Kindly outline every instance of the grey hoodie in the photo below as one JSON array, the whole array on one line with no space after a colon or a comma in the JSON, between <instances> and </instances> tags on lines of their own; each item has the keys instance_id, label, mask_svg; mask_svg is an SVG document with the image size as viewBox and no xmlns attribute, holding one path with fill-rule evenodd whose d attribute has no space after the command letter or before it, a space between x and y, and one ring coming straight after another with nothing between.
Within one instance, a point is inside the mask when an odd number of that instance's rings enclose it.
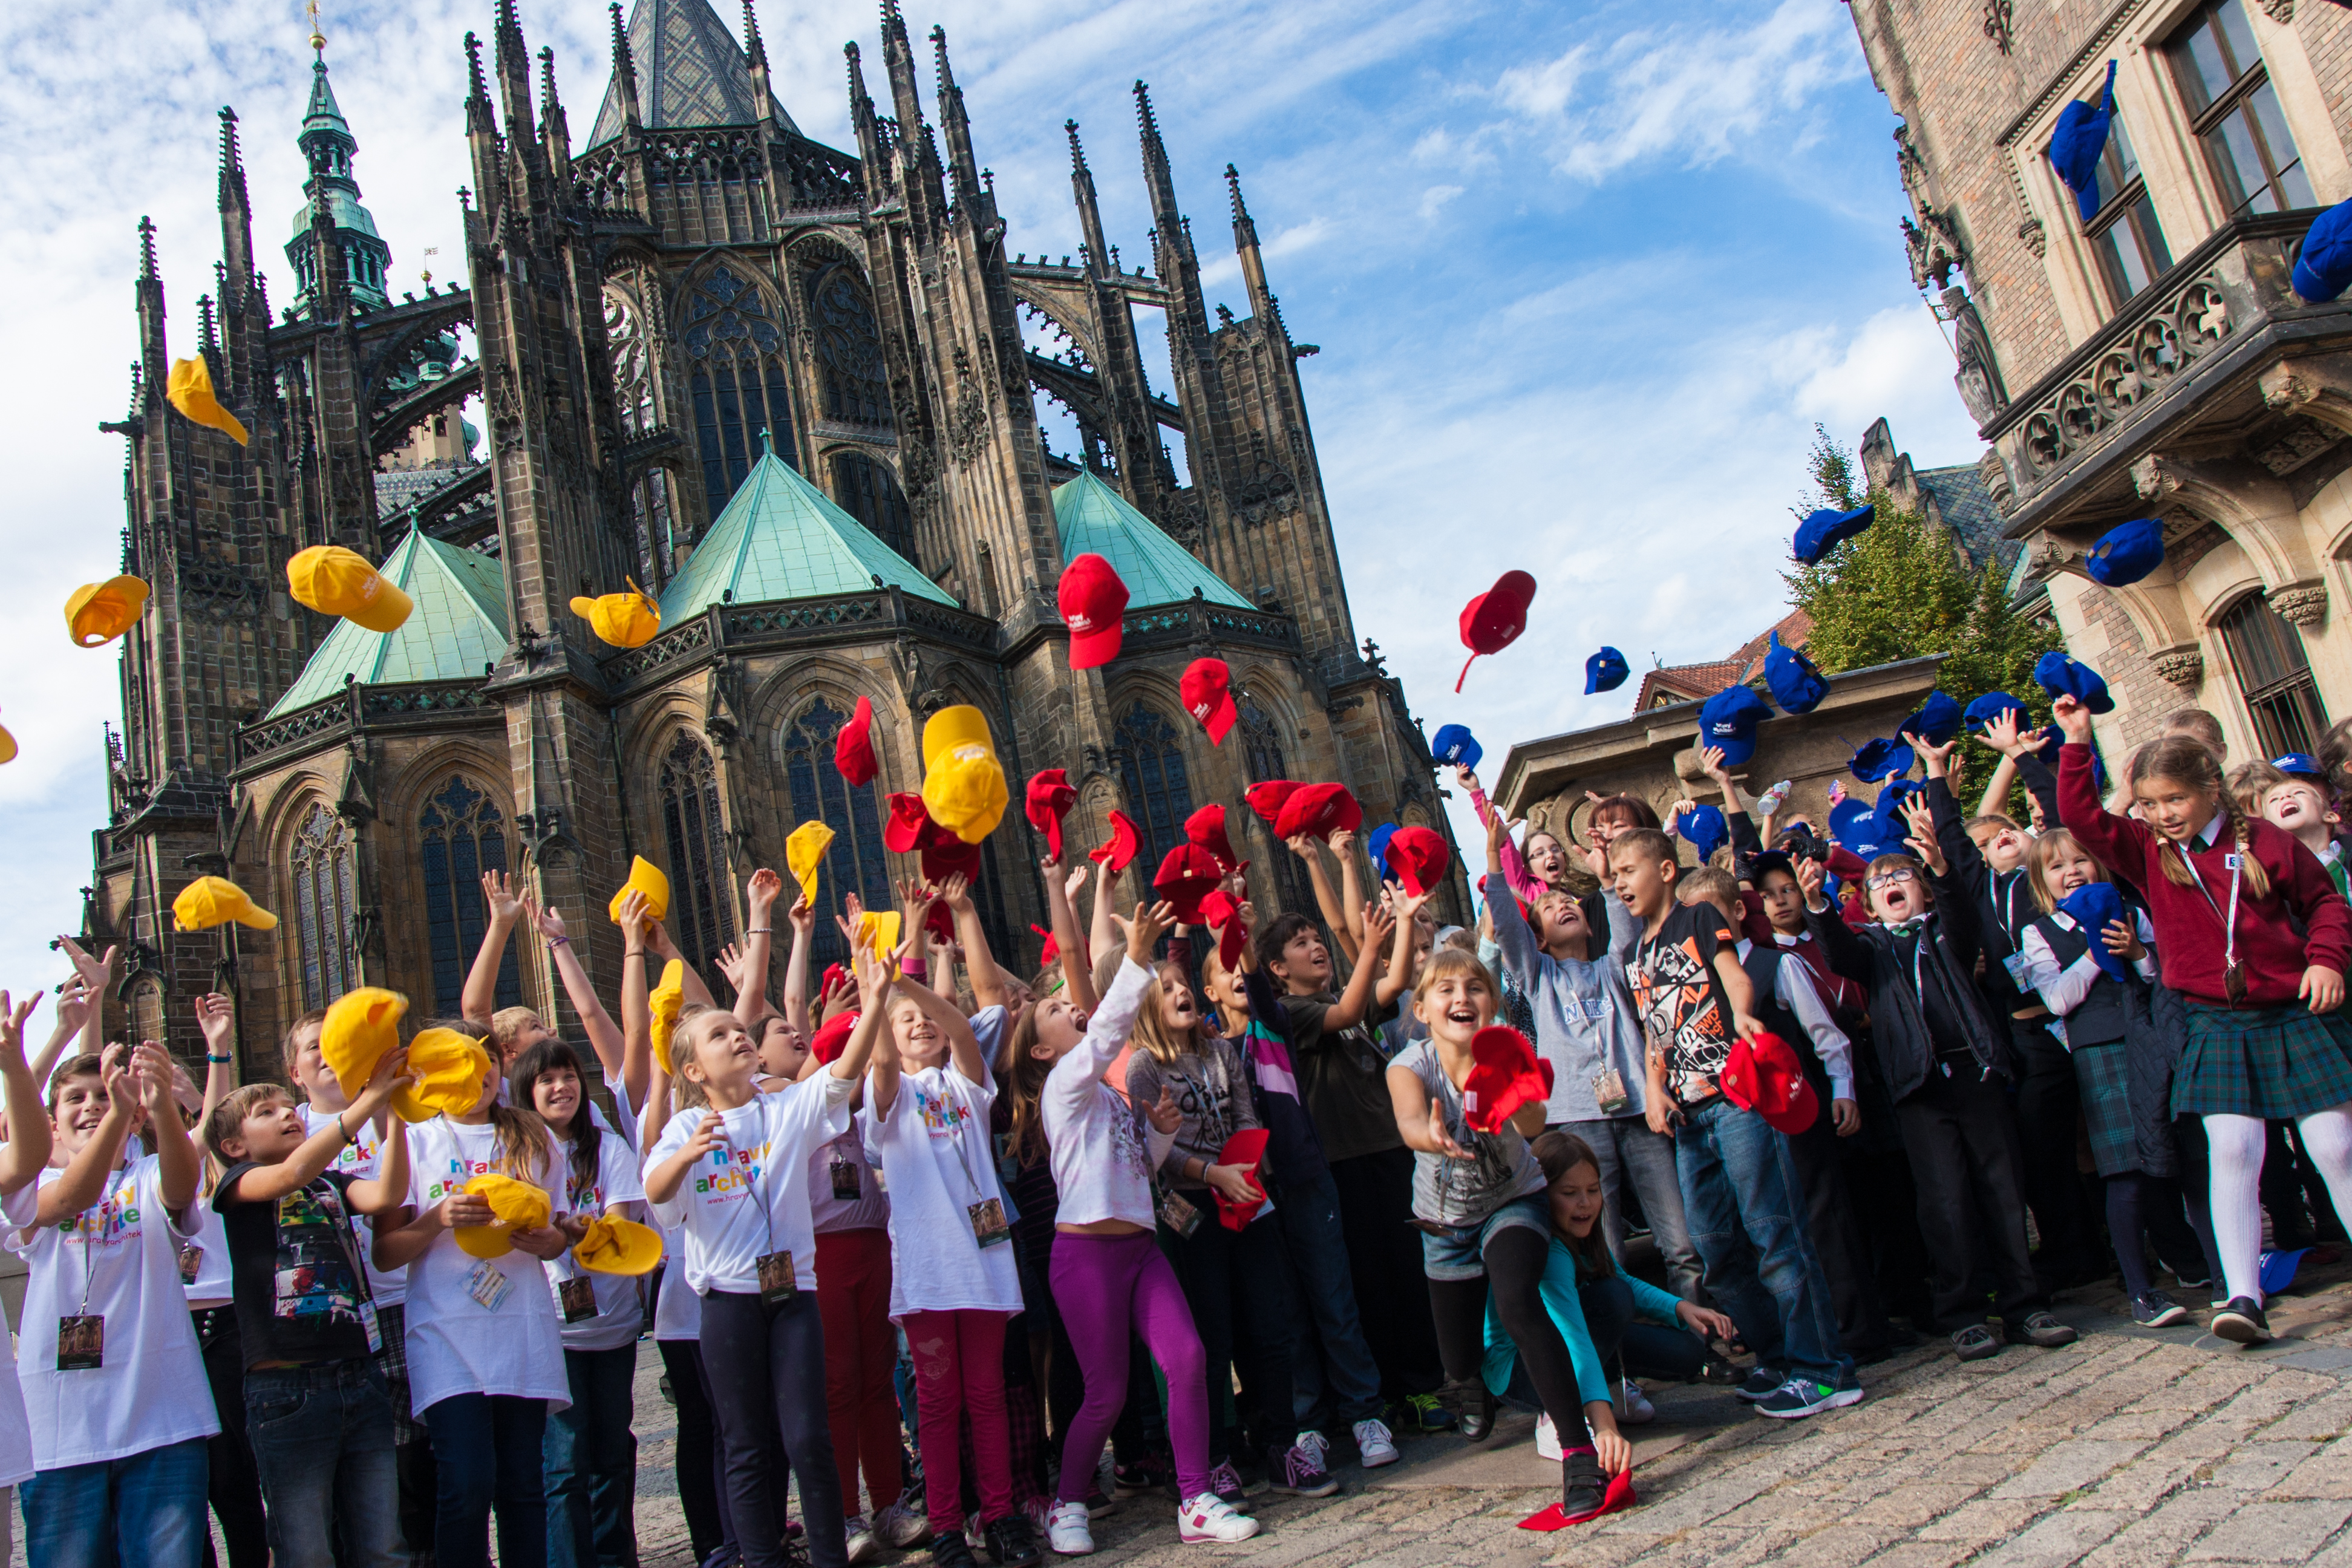
<instances>
[{"instance_id":1,"label":"grey hoodie","mask_svg":"<svg viewBox=\"0 0 2352 1568\"><path fill-rule=\"evenodd\" d=\"M1644 1110L1645 1069L1644 1041L1627 978L1625 956L1641 935L1639 924L1614 894L1603 894L1609 923L1609 952L1583 963L1555 959L1538 947L1504 874L1487 877L1486 898L1508 982L1527 996L1534 1014L1536 1049L1553 1068L1554 1087L1546 1110L1547 1124L1603 1119L1594 1096L1593 1079L1612 1067L1622 1078L1628 1102L1617 1116L1641 1116Z\"/></svg>"}]
</instances>

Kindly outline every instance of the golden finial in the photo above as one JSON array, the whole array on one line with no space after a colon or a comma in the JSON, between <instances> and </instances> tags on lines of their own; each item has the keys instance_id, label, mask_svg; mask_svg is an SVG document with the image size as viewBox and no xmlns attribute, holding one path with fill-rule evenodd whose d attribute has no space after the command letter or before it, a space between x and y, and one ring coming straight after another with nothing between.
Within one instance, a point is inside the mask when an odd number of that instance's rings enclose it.
<instances>
[{"instance_id":1,"label":"golden finial","mask_svg":"<svg viewBox=\"0 0 2352 1568\"><path fill-rule=\"evenodd\" d=\"M429 290L432 276L428 260L422 271L421 279ZM427 247L423 249L423 256L429 258L438 254L438 247Z\"/></svg>"},{"instance_id":2,"label":"golden finial","mask_svg":"<svg viewBox=\"0 0 2352 1568\"><path fill-rule=\"evenodd\" d=\"M306 0L305 12L310 23L310 46L322 58L327 40L320 27L320 0Z\"/></svg>"}]
</instances>

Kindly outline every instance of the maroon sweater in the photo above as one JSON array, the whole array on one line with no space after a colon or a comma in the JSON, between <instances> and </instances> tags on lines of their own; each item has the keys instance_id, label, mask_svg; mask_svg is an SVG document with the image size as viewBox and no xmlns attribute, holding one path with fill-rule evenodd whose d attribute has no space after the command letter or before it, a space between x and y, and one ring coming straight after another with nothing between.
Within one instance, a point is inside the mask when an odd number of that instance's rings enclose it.
<instances>
[{"instance_id":1,"label":"maroon sweater","mask_svg":"<svg viewBox=\"0 0 2352 1568\"><path fill-rule=\"evenodd\" d=\"M2096 787L2089 747L2069 742L2061 751L2057 795L2063 824L2105 865L2147 896L2165 984L2187 998L2212 1006L2229 1006L2224 983L2225 928L2231 875L2224 859L2235 848L2231 836L2221 833L2210 847L2190 847L2189 858L2206 890L2171 881L2159 862L2162 838L2141 821L2105 811ZM2249 851L2269 878L2269 891L2259 900L2242 882L2236 926L2236 952L2244 974L2249 1006L2294 1003L2305 969L2315 965L2343 973L2352 951L2352 913L2315 856L2291 834L2256 818L2249 823Z\"/></svg>"}]
</instances>

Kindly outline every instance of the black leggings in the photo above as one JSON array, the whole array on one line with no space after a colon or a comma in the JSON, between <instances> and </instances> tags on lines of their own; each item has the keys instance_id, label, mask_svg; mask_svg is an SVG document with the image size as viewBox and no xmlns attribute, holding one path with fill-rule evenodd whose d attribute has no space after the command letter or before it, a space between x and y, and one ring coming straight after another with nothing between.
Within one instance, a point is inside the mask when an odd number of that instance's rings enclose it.
<instances>
[{"instance_id":1,"label":"black leggings","mask_svg":"<svg viewBox=\"0 0 2352 1568\"><path fill-rule=\"evenodd\" d=\"M1565 1447L1587 1447L1591 1440L1570 1353L1540 1296L1539 1286L1549 1257L1549 1237L1530 1227L1514 1225L1487 1237L1481 1253L1486 1278L1458 1280L1428 1279L1440 1353L1449 1381L1473 1381L1482 1377L1486 1310L1490 1290L1497 1315Z\"/></svg>"},{"instance_id":2,"label":"black leggings","mask_svg":"<svg viewBox=\"0 0 2352 1568\"><path fill-rule=\"evenodd\" d=\"M677 1415L675 1465L677 1489L696 1563L706 1561L723 1545L733 1547L733 1534L726 1526L723 1500L717 1490L720 1448L698 1341L657 1341ZM671 1282L670 1289L688 1289L682 1277Z\"/></svg>"},{"instance_id":3,"label":"black leggings","mask_svg":"<svg viewBox=\"0 0 2352 1568\"><path fill-rule=\"evenodd\" d=\"M198 1310L192 1314L222 1430L207 1440L208 1499L226 1545L230 1568L267 1568L268 1551L264 1504L257 1468L247 1434L241 1338L232 1306ZM211 1531L204 1541L205 1568L215 1568L217 1559Z\"/></svg>"},{"instance_id":4,"label":"black leggings","mask_svg":"<svg viewBox=\"0 0 2352 1568\"><path fill-rule=\"evenodd\" d=\"M783 1568L787 1562L778 1506L786 1488L774 1470L772 1432L779 1430L798 1487L812 1568L846 1568L846 1550L840 1481L830 1438L822 1322L814 1293L803 1290L784 1303L770 1306L757 1294L713 1290L703 1293L701 1342L723 1453L722 1488L745 1568Z\"/></svg>"}]
</instances>

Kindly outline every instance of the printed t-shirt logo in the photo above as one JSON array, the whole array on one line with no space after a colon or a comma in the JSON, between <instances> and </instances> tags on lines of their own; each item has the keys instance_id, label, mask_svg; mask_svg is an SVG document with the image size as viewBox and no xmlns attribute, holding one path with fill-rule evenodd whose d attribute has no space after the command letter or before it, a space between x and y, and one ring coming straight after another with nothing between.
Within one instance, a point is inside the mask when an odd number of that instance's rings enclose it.
<instances>
[{"instance_id":1,"label":"printed t-shirt logo","mask_svg":"<svg viewBox=\"0 0 2352 1568\"><path fill-rule=\"evenodd\" d=\"M1662 944L1646 953L1633 973L1636 999L1647 1037L1664 1055L1670 1087L1679 1099L1703 1098L1715 1091L1715 1081L1727 1061L1730 1042L1728 1024L1717 1005L1706 964L1700 960L1695 937L1671 945Z\"/></svg>"},{"instance_id":2,"label":"printed t-shirt logo","mask_svg":"<svg viewBox=\"0 0 2352 1568\"><path fill-rule=\"evenodd\" d=\"M914 1095L918 1110L927 1131L934 1138L951 1137L959 1135L964 1124L971 1121L971 1112L959 1101L945 1098L935 1098L926 1093L919 1087L914 1087Z\"/></svg>"},{"instance_id":3,"label":"printed t-shirt logo","mask_svg":"<svg viewBox=\"0 0 2352 1568\"><path fill-rule=\"evenodd\" d=\"M94 1244L112 1247L135 1237L141 1225L141 1212L136 1204L136 1183L128 1181L74 1218L59 1222L59 1230L76 1236L85 1246Z\"/></svg>"},{"instance_id":4,"label":"printed t-shirt logo","mask_svg":"<svg viewBox=\"0 0 2352 1568\"><path fill-rule=\"evenodd\" d=\"M707 1158L707 1166L695 1176L694 1191L700 1195L729 1202L746 1194L760 1177L770 1145L764 1142L754 1150L712 1149Z\"/></svg>"}]
</instances>

